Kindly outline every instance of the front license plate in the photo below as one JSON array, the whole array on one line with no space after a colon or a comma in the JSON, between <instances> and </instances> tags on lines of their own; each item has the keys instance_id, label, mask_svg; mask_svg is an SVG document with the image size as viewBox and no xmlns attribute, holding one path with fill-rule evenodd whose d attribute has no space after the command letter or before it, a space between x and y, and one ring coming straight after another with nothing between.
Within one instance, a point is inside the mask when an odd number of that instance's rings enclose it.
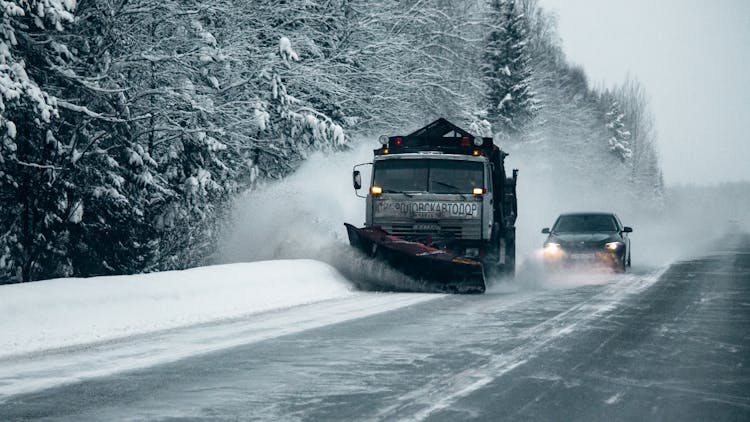
<instances>
[{"instance_id":1,"label":"front license plate","mask_svg":"<svg viewBox=\"0 0 750 422\"><path fill-rule=\"evenodd\" d=\"M572 254L571 253L570 258L574 260L586 261L595 260L597 255L593 254Z\"/></svg>"},{"instance_id":2,"label":"front license plate","mask_svg":"<svg viewBox=\"0 0 750 422\"><path fill-rule=\"evenodd\" d=\"M440 226L436 224L416 224L413 226L413 230L418 231L440 231Z\"/></svg>"}]
</instances>

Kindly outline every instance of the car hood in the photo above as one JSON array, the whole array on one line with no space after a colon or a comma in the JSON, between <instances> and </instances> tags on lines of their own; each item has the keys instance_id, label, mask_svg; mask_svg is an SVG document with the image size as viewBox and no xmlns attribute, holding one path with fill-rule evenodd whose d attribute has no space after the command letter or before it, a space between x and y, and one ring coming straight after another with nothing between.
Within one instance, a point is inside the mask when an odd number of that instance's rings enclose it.
<instances>
[{"instance_id":1,"label":"car hood","mask_svg":"<svg viewBox=\"0 0 750 422\"><path fill-rule=\"evenodd\" d=\"M548 241L561 243L590 242L599 242L620 241L621 239L619 235L615 232L602 232L600 233L554 233L550 235Z\"/></svg>"}]
</instances>

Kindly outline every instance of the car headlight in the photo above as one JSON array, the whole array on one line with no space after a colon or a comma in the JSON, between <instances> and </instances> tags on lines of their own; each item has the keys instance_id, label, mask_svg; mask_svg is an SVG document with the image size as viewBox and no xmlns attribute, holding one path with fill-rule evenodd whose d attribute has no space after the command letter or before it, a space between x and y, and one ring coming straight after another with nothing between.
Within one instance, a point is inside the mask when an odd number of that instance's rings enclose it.
<instances>
[{"instance_id":1,"label":"car headlight","mask_svg":"<svg viewBox=\"0 0 750 422\"><path fill-rule=\"evenodd\" d=\"M610 242L605 244L606 249L613 251L617 250L622 244L621 242Z\"/></svg>"},{"instance_id":2,"label":"car headlight","mask_svg":"<svg viewBox=\"0 0 750 422\"><path fill-rule=\"evenodd\" d=\"M559 252L561 248L560 244L551 242L550 243L546 243L544 247L545 252L550 253L555 253Z\"/></svg>"}]
</instances>

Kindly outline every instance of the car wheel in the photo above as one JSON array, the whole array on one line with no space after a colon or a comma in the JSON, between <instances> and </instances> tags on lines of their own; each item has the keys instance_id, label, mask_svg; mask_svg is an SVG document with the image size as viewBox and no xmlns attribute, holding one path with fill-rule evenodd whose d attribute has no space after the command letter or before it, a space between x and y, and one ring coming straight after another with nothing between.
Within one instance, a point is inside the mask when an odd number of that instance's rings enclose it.
<instances>
[{"instance_id":1,"label":"car wheel","mask_svg":"<svg viewBox=\"0 0 750 422\"><path fill-rule=\"evenodd\" d=\"M615 260L614 264L613 269L615 273L625 273L627 268L627 261L624 256L620 261Z\"/></svg>"}]
</instances>

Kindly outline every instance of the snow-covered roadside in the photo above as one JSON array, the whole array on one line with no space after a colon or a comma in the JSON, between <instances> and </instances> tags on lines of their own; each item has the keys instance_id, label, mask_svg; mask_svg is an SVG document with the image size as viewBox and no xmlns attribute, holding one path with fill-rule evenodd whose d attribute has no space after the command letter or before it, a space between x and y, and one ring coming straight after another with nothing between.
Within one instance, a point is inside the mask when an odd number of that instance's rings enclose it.
<instances>
[{"instance_id":1,"label":"snow-covered roadside","mask_svg":"<svg viewBox=\"0 0 750 422\"><path fill-rule=\"evenodd\" d=\"M348 281L331 266L315 260L277 260L203 267L186 270L138 275L48 280L39 282L0 286L0 357L36 351L96 342L289 307L356 294Z\"/></svg>"}]
</instances>

